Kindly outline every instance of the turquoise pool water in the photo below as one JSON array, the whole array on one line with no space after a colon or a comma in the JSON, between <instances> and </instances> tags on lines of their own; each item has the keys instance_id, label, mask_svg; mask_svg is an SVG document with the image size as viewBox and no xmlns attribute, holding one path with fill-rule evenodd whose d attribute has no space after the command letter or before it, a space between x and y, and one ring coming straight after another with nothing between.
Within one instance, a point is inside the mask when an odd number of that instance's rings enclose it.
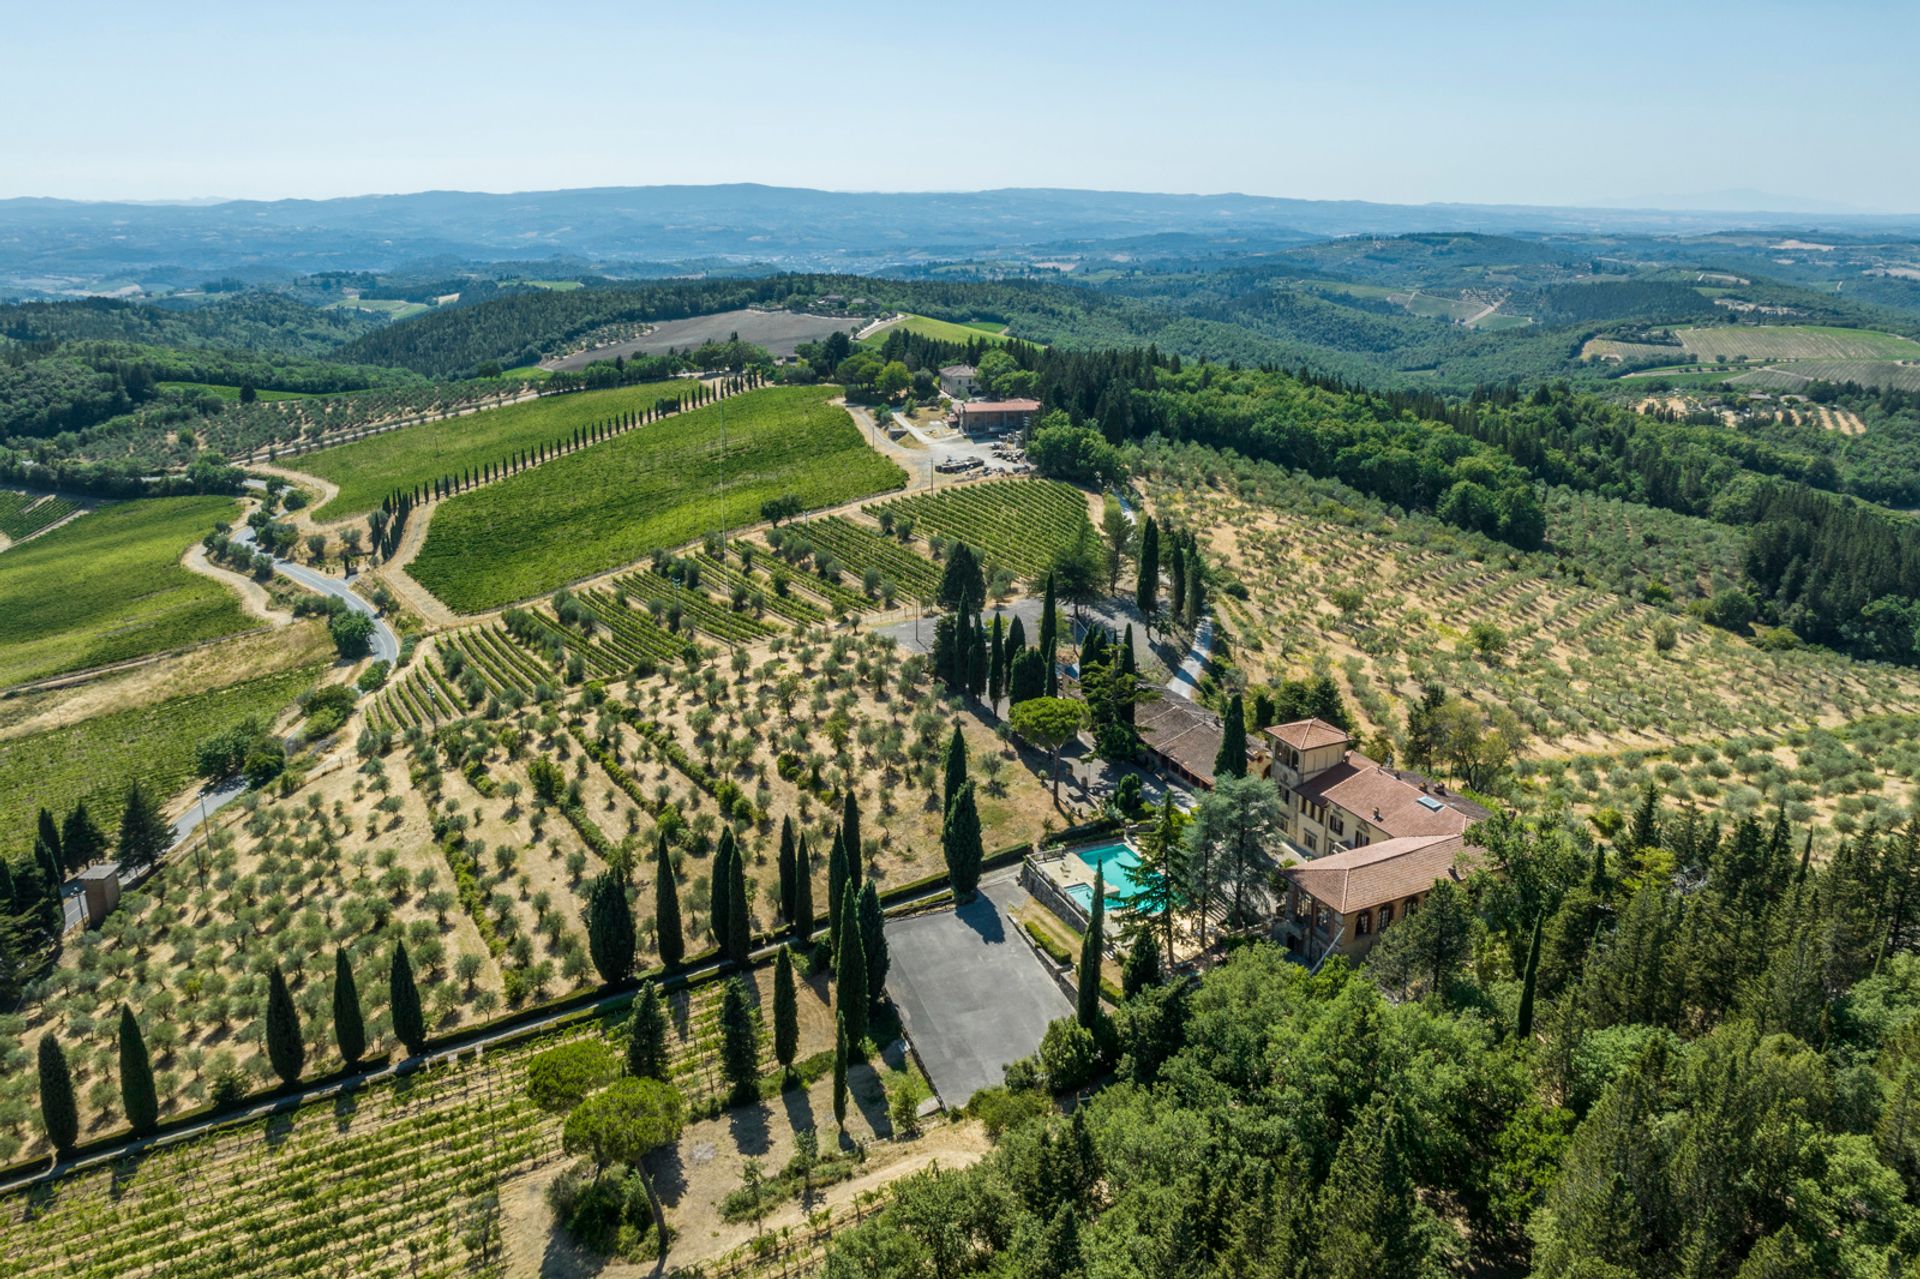
<instances>
[{"instance_id":1,"label":"turquoise pool water","mask_svg":"<svg viewBox=\"0 0 1920 1279\"><path fill-rule=\"evenodd\" d=\"M1115 844L1081 851L1076 855L1090 867L1103 872L1108 889L1123 900L1135 894L1140 888L1133 874L1141 865L1136 851L1124 844ZM1084 905L1091 905L1091 888L1087 887Z\"/></svg>"},{"instance_id":2,"label":"turquoise pool water","mask_svg":"<svg viewBox=\"0 0 1920 1279\"><path fill-rule=\"evenodd\" d=\"M1091 884L1074 883L1066 886L1066 894L1085 911L1091 914L1093 893Z\"/></svg>"}]
</instances>

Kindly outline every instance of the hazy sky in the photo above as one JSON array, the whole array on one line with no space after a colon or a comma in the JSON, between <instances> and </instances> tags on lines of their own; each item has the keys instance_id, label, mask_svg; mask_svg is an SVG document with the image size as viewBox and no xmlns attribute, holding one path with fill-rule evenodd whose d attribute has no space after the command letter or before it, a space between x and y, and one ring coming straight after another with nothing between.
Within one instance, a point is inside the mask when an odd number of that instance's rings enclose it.
<instances>
[{"instance_id":1,"label":"hazy sky","mask_svg":"<svg viewBox=\"0 0 1920 1279\"><path fill-rule=\"evenodd\" d=\"M846 190L968 189L1015 185L1426 201L1586 204L1768 192L1798 209L1920 212L1919 3L1512 3L974 3L565 3L117 4L1 1L0 195L136 198L325 196L445 188L492 190L745 180Z\"/></svg>"}]
</instances>

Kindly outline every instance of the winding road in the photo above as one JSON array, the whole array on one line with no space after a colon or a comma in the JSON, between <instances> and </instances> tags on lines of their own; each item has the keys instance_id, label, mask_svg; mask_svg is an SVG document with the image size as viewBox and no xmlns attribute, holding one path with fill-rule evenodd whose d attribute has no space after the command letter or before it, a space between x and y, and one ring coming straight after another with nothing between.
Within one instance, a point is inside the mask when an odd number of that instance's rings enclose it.
<instances>
[{"instance_id":1,"label":"winding road","mask_svg":"<svg viewBox=\"0 0 1920 1279\"><path fill-rule=\"evenodd\" d=\"M349 609L365 614L373 620L374 630L371 642L371 656L396 665L399 654L399 643L395 634L371 603L352 591L350 585L352 578L337 578L274 555L273 564L276 572L311 590L343 601ZM233 533L233 541L251 549L255 546L255 530L249 526L242 526Z\"/></svg>"}]
</instances>

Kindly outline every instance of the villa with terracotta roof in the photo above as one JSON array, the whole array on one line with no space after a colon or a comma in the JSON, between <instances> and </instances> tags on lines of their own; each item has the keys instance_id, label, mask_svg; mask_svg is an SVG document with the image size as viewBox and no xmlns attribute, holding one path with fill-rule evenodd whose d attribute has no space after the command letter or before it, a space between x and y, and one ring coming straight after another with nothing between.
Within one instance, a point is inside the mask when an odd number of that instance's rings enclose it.
<instances>
[{"instance_id":1,"label":"villa with terracotta roof","mask_svg":"<svg viewBox=\"0 0 1920 1279\"><path fill-rule=\"evenodd\" d=\"M1269 774L1281 798L1283 836L1302 862L1284 871L1290 886L1282 933L1314 962L1330 950L1355 957L1365 953L1383 928L1415 906L1441 877L1459 878L1459 862L1475 852L1462 838L1470 826L1490 816L1482 807L1422 775L1376 762L1353 748L1350 734L1328 722L1310 718L1263 730L1271 762Z\"/></svg>"}]
</instances>

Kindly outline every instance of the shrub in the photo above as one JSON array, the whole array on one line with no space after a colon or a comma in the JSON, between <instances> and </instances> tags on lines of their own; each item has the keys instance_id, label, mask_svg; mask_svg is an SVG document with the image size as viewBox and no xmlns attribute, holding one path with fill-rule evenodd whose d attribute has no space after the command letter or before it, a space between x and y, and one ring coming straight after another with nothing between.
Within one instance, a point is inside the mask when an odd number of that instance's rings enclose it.
<instances>
[{"instance_id":1,"label":"shrub","mask_svg":"<svg viewBox=\"0 0 1920 1279\"><path fill-rule=\"evenodd\" d=\"M599 1039L589 1038L547 1049L533 1056L527 1070L527 1092L535 1104L552 1113L563 1113L570 1110L597 1088L609 1082L619 1074L619 1063L610 1047Z\"/></svg>"},{"instance_id":2,"label":"shrub","mask_svg":"<svg viewBox=\"0 0 1920 1279\"><path fill-rule=\"evenodd\" d=\"M1093 1034L1074 1019L1063 1018L1051 1023L1044 1037L1039 1052L1041 1067L1046 1076L1048 1087L1056 1093L1082 1088L1092 1081L1098 1065L1098 1050Z\"/></svg>"}]
</instances>

